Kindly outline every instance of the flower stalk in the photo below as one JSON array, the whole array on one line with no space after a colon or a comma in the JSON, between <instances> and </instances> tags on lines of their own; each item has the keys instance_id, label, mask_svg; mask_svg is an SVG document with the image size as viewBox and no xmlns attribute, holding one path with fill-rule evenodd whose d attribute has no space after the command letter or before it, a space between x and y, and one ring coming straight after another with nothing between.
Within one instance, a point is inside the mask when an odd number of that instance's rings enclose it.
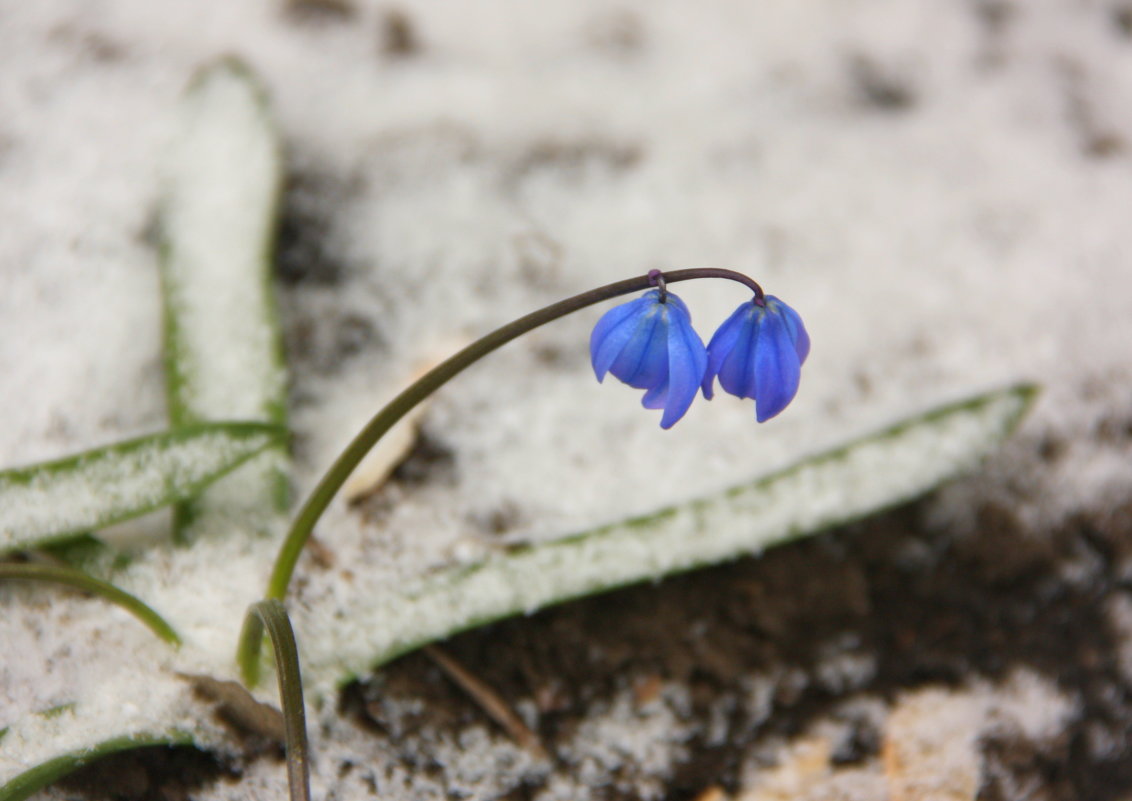
<instances>
[{"instance_id":1,"label":"flower stalk","mask_svg":"<svg viewBox=\"0 0 1132 801\"><path fill-rule=\"evenodd\" d=\"M240 641L247 639L255 641L257 649L266 628L273 645L283 715L290 801L310 801L309 754L302 683L296 643L288 615L281 601L270 599L251 604L246 614ZM245 674L245 680L252 685L256 678ZM253 668L258 671L258 663Z\"/></svg>"},{"instance_id":2,"label":"flower stalk","mask_svg":"<svg viewBox=\"0 0 1132 801\"><path fill-rule=\"evenodd\" d=\"M265 598L280 600L284 598L299 557L318 520L356 467L382 436L418 404L465 369L508 342L539 327L592 305L630 293L688 280L712 278L736 281L752 289L757 305L765 295L759 284L742 273L720 268L693 268L663 272L654 269L649 274L612 283L581 293L528 314L490 333L469 345L435 367L400 393L372 418L341 453L310 494L299 511L276 558L267 586ZM261 638L243 636L238 647L237 660L244 675L251 678L258 674L254 664L258 661Z\"/></svg>"},{"instance_id":3,"label":"flower stalk","mask_svg":"<svg viewBox=\"0 0 1132 801\"><path fill-rule=\"evenodd\" d=\"M380 438L414 407L469 366L503 345L528 332L574 312L603 301L652 287L658 272L620 281L570 297L524 316L477 340L431 370L404 390L373 417L339 456L309 496L297 516L275 562L266 593L267 598L283 599L299 556L317 521L352 472ZM757 297L762 297L762 288L749 277L734 271L715 268L698 268L659 273L667 284L702 278L717 278L733 280L750 287Z\"/></svg>"}]
</instances>

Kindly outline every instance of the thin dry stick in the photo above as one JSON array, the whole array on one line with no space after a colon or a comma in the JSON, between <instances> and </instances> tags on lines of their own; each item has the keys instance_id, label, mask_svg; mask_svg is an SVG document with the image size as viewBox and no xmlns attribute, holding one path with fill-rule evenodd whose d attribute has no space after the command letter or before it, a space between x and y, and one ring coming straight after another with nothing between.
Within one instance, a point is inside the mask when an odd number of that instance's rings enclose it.
<instances>
[{"instance_id":1,"label":"thin dry stick","mask_svg":"<svg viewBox=\"0 0 1132 801\"><path fill-rule=\"evenodd\" d=\"M529 729L509 706L492 688L472 674L458 662L436 645L426 645L422 650L462 689L497 723L519 744L540 759L548 758L548 754L535 733Z\"/></svg>"}]
</instances>

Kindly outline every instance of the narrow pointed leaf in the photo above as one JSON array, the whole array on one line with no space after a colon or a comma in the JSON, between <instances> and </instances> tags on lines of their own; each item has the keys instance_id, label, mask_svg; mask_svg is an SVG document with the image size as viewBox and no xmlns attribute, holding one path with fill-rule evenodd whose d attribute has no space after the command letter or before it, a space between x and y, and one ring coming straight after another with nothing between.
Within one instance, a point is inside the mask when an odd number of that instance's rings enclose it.
<instances>
[{"instance_id":1,"label":"narrow pointed leaf","mask_svg":"<svg viewBox=\"0 0 1132 801\"><path fill-rule=\"evenodd\" d=\"M80 453L63 459L0 472L0 552L26 548L61 539L145 514L155 509L193 497L200 490L268 447L278 447L285 439L285 432L277 426L239 422L203 424L151 435Z\"/></svg>"},{"instance_id":2,"label":"narrow pointed leaf","mask_svg":"<svg viewBox=\"0 0 1132 801\"><path fill-rule=\"evenodd\" d=\"M190 84L181 103L179 131L167 158L161 222L163 240L161 266L165 313L167 391L172 426L224 419L248 419L286 425L286 379L272 278L273 253L283 172L281 151L266 95L253 73L230 57L203 69ZM180 529L219 506L236 502L253 509L258 504L281 511L286 505L286 453L282 446L258 460L243 473L253 475L228 497L205 497L179 509Z\"/></svg>"},{"instance_id":3,"label":"narrow pointed leaf","mask_svg":"<svg viewBox=\"0 0 1132 801\"><path fill-rule=\"evenodd\" d=\"M99 758L123 751L147 746L162 745L190 745L193 737L187 733L176 731L164 734L124 736L108 740L86 749L62 754L46 762L40 764L14 777L0 788L0 801L22 801L61 778Z\"/></svg>"},{"instance_id":4,"label":"narrow pointed leaf","mask_svg":"<svg viewBox=\"0 0 1132 801\"><path fill-rule=\"evenodd\" d=\"M0 579L55 582L93 593L123 608L152 630L159 637L174 646L179 646L182 642L180 637L164 618L138 598L107 582L70 567L43 564L13 563L0 562Z\"/></svg>"},{"instance_id":5,"label":"narrow pointed leaf","mask_svg":"<svg viewBox=\"0 0 1132 801\"><path fill-rule=\"evenodd\" d=\"M446 570L421 581L351 599L349 614L336 617L333 610L314 610L308 636L306 676L329 687L425 644L504 617L531 612L561 602L729 560L844 524L912 499L973 466L1001 443L1028 409L1037 390L1030 386L1017 386L949 404L803 460L784 470L694 501L564 538L493 556L479 563Z\"/></svg>"}]
</instances>

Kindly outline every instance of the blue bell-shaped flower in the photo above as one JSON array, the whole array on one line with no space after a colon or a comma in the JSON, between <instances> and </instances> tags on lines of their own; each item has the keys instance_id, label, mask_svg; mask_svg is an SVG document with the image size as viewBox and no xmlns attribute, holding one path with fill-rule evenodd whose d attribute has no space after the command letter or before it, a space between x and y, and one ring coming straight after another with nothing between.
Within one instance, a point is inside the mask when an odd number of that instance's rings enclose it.
<instances>
[{"instance_id":1,"label":"blue bell-shaped flower","mask_svg":"<svg viewBox=\"0 0 1132 801\"><path fill-rule=\"evenodd\" d=\"M668 429L685 414L698 392L707 364L707 354L702 341L692 327L689 311L683 301L670 292L654 289L637 299L611 309L599 320L592 333L590 343L592 364L598 381L602 381L607 372L634 388L647 390L642 401L644 407L652 409L664 408L660 427Z\"/></svg>"},{"instance_id":2,"label":"blue bell-shaped flower","mask_svg":"<svg viewBox=\"0 0 1132 801\"><path fill-rule=\"evenodd\" d=\"M801 319L793 309L773 296L768 295L743 304L719 327L708 345L708 366L702 381L702 390L706 399L712 399L714 381L717 375L724 391L742 398L755 399L757 421L761 423L780 413L793 399L799 386L801 366L809 353L810 341Z\"/></svg>"}]
</instances>

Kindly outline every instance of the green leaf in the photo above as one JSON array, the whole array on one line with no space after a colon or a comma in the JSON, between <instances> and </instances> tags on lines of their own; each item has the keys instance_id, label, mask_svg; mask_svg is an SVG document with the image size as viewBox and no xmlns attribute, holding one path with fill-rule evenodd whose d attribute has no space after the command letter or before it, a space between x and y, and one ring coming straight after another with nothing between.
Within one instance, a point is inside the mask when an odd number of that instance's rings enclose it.
<instances>
[{"instance_id":1,"label":"green leaf","mask_svg":"<svg viewBox=\"0 0 1132 801\"><path fill-rule=\"evenodd\" d=\"M424 580L351 598L349 613L336 618L334 610L313 610L312 631L306 635L307 677L327 688L420 646L482 624L570 600L733 559L853 521L917 497L976 464L1007 437L1032 402L1037 390L1024 384L949 404L805 459L788 468L704 498L559 539L495 555L479 563L442 571Z\"/></svg>"},{"instance_id":2,"label":"green leaf","mask_svg":"<svg viewBox=\"0 0 1132 801\"><path fill-rule=\"evenodd\" d=\"M0 552L21 549L63 539L144 514L160 507L185 500L257 454L286 440L285 431L277 426L255 423L232 422L202 424L121 442L54 461L0 472Z\"/></svg>"},{"instance_id":3,"label":"green leaf","mask_svg":"<svg viewBox=\"0 0 1132 801\"><path fill-rule=\"evenodd\" d=\"M10 780L0 788L0 801L22 801L57 780L101 757L131 749L156 745L191 745L192 736L182 731L165 734L128 736L110 739L90 748L63 754L28 770Z\"/></svg>"},{"instance_id":4,"label":"green leaf","mask_svg":"<svg viewBox=\"0 0 1132 801\"><path fill-rule=\"evenodd\" d=\"M165 358L170 418L173 426L225 419L247 419L286 425L286 375L272 281L273 255L283 171L281 150L265 91L253 74L240 62L227 57L201 70L189 86L180 104L179 133L166 158L161 220L161 269L165 316ZM288 462L282 446L247 468L252 477L227 497L205 497L179 510L178 533L212 508L235 504L248 508L286 509Z\"/></svg>"},{"instance_id":5,"label":"green leaf","mask_svg":"<svg viewBox=\"0 0 1132 801\"><path fill-rule=\"evenodd\" d=\"M43 564L13 563L0 562L0 579L55 582L93 593L121 607L136 617L159 637L174 646L181 646L181 638L165 619L138 598L107 582L70 567ZM52 714L57 714L68 706L47 710Z\"/></svg>"}]
</instances>

